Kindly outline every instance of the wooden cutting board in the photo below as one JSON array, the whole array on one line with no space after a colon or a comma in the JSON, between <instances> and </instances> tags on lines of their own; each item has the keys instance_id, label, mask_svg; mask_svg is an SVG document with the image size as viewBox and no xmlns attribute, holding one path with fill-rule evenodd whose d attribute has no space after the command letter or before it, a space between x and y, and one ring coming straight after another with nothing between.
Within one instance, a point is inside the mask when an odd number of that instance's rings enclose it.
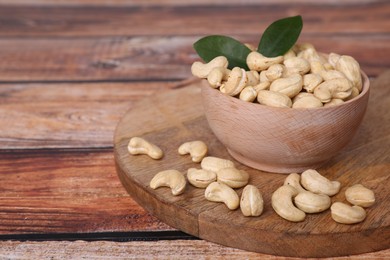
<instances>
[{"instance_id":1,"label":"wooden cutting board","mask_svg":"<svg viewBox=\"0 0 390 260\"><path fill-rule=\"evenodd\" d=\"M271 207L271 194L282 185L286 175L268 173L246 167L235 161L238 168L246 170L250 175L250 183L258 187L263 196L265 204L263 215L256 217L244 217L240 210L230 211L224 204L209 202L204 197L204 190L188 185L183 195L173 196L168 188L150 189L149 182L157 172L168 169L176 169L184 173L191 167L200 167L200 165L192 162L189 156L180 156L177 152L178 147L184 142L192 140L202 140L209 145L209 155L233 160L224 147L212 133L203 113L198 82L193 82L180 89L159 93L142 101L124 115L117 127L114 138L114 148L117 172L128 193L143 207L166 223L185 232L206 240L232 247L258 252L276 255L306 257L323 257L349 255L375 251L390 248L390 71L373 82L367 113L362 124L352 142L341 152L317 171L330 179L341 181L343 190L331 200L345 202L344 190L349 186L360 183L373 190L376 196L377 203L367 210L367 219L360 224L350 225L338 224L331 219L330 210L317 214L308 214L304 222L296 223L289 222L278 216ZM128 154L127 147L129 139L134 136L140 136L161 147L165 154L161 160L153 160L145 155L133 156ZM240 196L243 189L237 189Z\"/></svg>"}]
</instances>

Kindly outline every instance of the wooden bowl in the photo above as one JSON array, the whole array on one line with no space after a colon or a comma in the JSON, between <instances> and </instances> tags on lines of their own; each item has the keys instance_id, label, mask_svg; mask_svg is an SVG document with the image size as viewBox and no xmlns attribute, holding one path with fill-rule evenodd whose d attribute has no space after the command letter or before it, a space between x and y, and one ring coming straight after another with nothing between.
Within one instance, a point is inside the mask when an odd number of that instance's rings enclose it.
<instances>
[{"instance_id":1,"label":"wooden bowl","mask_svg":"<svg viewBox=\"0 0 390 260\"><path fill-rule=\"evenodd\" d=\"M353 137L362 121L367 106L369 95L369 80L366 74L362 72L363 88L359 96L340 105L330 107L314 108L277 108L243 101L237 98L226 95L217 90L212 88L204 80L201 86L202 100L206 117L210 127L215 135L225 146L230 154L238 161L253 168L269 172L284 173L301 172L309 168L313 169L317 168L339 152Z\"/></svg>"}]
</instances>

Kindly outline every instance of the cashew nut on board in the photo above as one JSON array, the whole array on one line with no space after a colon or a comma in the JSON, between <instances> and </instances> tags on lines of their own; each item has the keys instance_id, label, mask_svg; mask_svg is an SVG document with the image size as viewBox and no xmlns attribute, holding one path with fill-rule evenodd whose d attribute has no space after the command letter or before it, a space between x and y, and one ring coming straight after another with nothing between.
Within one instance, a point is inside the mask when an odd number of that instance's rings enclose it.
<instances>
[{"instance_id":1,"label":"cashew nut on board","mask_svg":"<svg viewBox=\"0 0 390 260\"><path fill-rule=\"evenodd\" d=\"M306 215L303 211L294 206L293 202L293 198L298 195L299 192L293 187L289 185L283 185L276 190L272 195L272 206L276 213L283 218L290 221L295 222L299 222L304 220Z\"/></svg>"},{"instance_id":2,"label":"cashew nut on board","mask_svg":"<svg viewBox=\"0 0 390 260\"><path fill-rule=\"evenodd\" d=\"M364 207L368 207L372 206L375 202L375 196L373 191L367 188L360 184L356 184L346 189L345 194L347 201L354 205Z\"/></svg>"},{"instance_id":3,"label":"cashew nut on board","mask_svg":"<svg viewBox=\"0 0 390 260\"><path fill-rule=\"evenodd\" d=\"M237 193L230 187L222 183L216 182L212 182L214 183L209 184L205 191L205 198L210 201L215 202L223 202L230 210L234 210L238 208L239 206L239 198Z\"/></svg>"},{"instance_id":4,"label":"cashew nut on board","mask_svg":"<svg viewBox=\"0 0 390 260\"><path fill-rule=\"evenodd\" d=\"M366 218L366 213L364 209L362 207L358 206L350 206L344 203L340 202L336 202L332 204L331 209L331 215L334 220L339 223L346 224L353 224L361 222Z\"/></svg>"},{"instance_id":5,"label":"cashew nut on board","mask_svg":"<svg viewBox=\"0 0 390 260\"><path fill-rule=\"evenodd\" d=\"M217 172L221 169L223 168L234 167L234 163L233 162L229 160L223 159L216 157L209 156L204 158L203 159L201 162L201 168L207 170L215 172Z\"/></svg>"},{"instance_id":6,"label":"cashew nut on board","mask_svg":"<svg viewBox=\"0 0 390 260\"><path fill-rule=\"evenodd\" d=\"M301 192L294 198L294 202L297 207L301 210L307 213L318 213L324 211L329 208L331 204L331 200L330 197L324 194L317 194L307 191L303 191L305 192Z\"/></svg>"},{"instance_id":7,"label":"cashew nut on board","mask_svg":"<svg viewBox=\"0 0 390 260\"><path fill-rule=\"evenodd\" d=\"M198 188L205 188L211 183L216 181L217 177L216 173L207 170L201 169L190 168L187 172L187 178L190 183L194 186Z\"/></svg>"},{"instance_id":8,"label":"cashew nut on board","mask_svg":"<svg viewBox=\"0 0 390 260\"><path fill-rule=\"evenodd\" d=\"M233 167L229 167L227 168L223 168L217 171L217 181L225 184L232 188L240 188L244 186L248 183L249 179L249 174L246 172L242 170L237 169Z\"/></svg>"},{"instance_id":9,"label":"cashew nut on board","mask_svg":"<svg viewBox=\"0 0 390 260\"><path fill-rule=\"evenodd\" d=\"M244 216L259 216L263 213L264 203L262 195L256 187L252 185L246 185L243 190L240 201L240 208Z\"/></svg>"},{"instance_id":10,"label":"cashew nut on board","mask_svg":"<svg viewBox=\"0 0 390 260\"><path fill-rule=\"evenodd\" d=\"M152 189L156 189L160 187L167 187L171 188L171 191L173 195L179 195L183 193L185 189L187 183L185 178L183 174L180 172L176 170L166 170L158 173L154 176L150 182L150 186Z\"/></svg>"},{"instance_id":11,"label":"cashew nut on board","mask_svg":"<svg viewBox=\"0 0 390 260\"><path fill-rule=\"evenodd\" d=\"M198 141L192 141L183 143L178 149L178 153L181 155L190 154L193 162L201 162L204 157L206 156L208 149L206 144L202 141L196 140Z\"/></svg>"},{"instance_id":12,"label":"cashew nut on board","mask_svg":"<svg viewBox=\"0 0 390 260\"><path fill-rule=\"evenodd\" d=\"M315 170L311 169L304 171L301 175L301 183L304 188L314 193L323 194L330 196L332 196L338 193L341 187L341 186L340 182L336 181L331 181L326 178L320 174Z\"/></svg>"},{"instance_id":13,"label":"cashew nut on board","mask_svg":"<svg viewBox=\"0 0 390 260\"><path fill-rule=\"evenodd\" d=\"M128 145L128 149L129 153L133 155L144 154L154 159L160 159L163 157L163 153L161 149L155 145L149 142L142 138L138 137L135 137L131 138Z\"/></svg>"}]
</instances>

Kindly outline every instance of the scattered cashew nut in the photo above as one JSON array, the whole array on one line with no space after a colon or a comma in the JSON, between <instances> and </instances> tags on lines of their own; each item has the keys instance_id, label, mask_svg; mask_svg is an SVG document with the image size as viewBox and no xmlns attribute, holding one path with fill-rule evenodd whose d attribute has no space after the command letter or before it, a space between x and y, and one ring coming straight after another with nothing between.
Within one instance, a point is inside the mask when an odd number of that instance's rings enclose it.
<instances>
[{"instance_id":1,"label":"scattered cashew nut","mask_svg":"<svg viewBox=\"0 0 390 260\"><path fill-rule=\"evenodd\" d=\"M128 145L128 149L129 153L133 155L144 154L154 159L158 159L162 158L163 154L162 150L157 146L149 142L142 138L138 137L132 137L129 142Z\"/></svg>"},{"instance_id":2,"label":"scattered cashew nut","mask_svg":"<svg viewBox=\"0 0 390 260\"><path fill-rule=\"evenodd\" d=\"M295 188L299 193L304 192L306 192L306 190L301 186L300 181L300 175L297 173L290 173L286 178L284 182L284 185L289 185Z\"/></svg>"},{"instance_id":3,"label":"scattered cashew nut","mask_svg":"<svg viewBox=\"0 0 390 260\"><path fill-rule=\"evenodd\" d=\"M223 202L230 210L234 210L238 208L239 206L239 199L238 195L233 189L226 185L222 183L216 182L212 182L212 183L208 185L205 191L205 198L210 201L215 202Z\"/></svg>"},{"instance_id":4,"label":"scattered cashew nut","mask_svg":"<svg viewBox=\"0 0 390 260\"><path fill-rule=\"evenodd\" d=\"M324 211L330 207L331 205L331 201L330 197L324 194L317 194L307 191L303 191L305 192L300 192L294 199L295 205L301 210L307 213L318 213Z\"/></svg>"},{"instance_id":5,"label":"scattered cashew nut","mask_svg":"<svg viewBox=\"0 0 390 260\"><path fill-rule=\"evenodd\" d=\"M246 185L242 192L240 203L240 208L244 216L259 216L262 214L264 206L264 202L261 194L257 188L255 186L251 185Z\"/></svg>"},{"instance_id":6,"label":"scattered cashew nut","mask_svg":"<svg viewBox=\"0 0 390 260\"><path fill-rule=\"evenodd\" d=\"M283 185L276 190L272 195L272 206L276 213L283 218L290 221L295 222L299 222L304 220L306 215L303 211L295 207L293 203L293 198L298 195L298 190L293 187L289 185Z\"/></svg>"},{"instance_id":7,"label":"scattered cashew nut","mask_svg":"<svg viewBox=\"0 0 390 260\"><path fill-rule=\"evenodd\" d=\"M350 206L341 202L336 202L332 204L331 209L331 215L334 220L339 223L346 224L353 224L361 222L366 218L366 213L364 209L362 207L358 206Z\"/></svg>"},{"instance_id":8,"label":"scattered cashew nut","mask_svg":"<svg viewBox=\"0 0 390 260\"><path fill-rule=\"evenodd\" d=\"M305 189L314 193L323 194L330 196L332 196L338 193L341 187L341 186L340 182L336 181L331 181L317 172L316 170L310 169L305 171L301 174L301 183L302 185Z\"/></svg>"},{"instance_id":9,"label":"scattered cashew nut","mask_svg":"<svg viewBox=\"0 0 390 260\"><path fill-rule=\"evenodd\" d=\"M217 172L217 181L225 184L232 188L240 188L244 186L248 183L249 179L249 174L246 172L242 170L237 169L233 167L229 167L227 168L223 168L218 171Z\"/></svg>"},{"instance_id":10,"label":"scattered cashew nut","mask_svg":"<svg viewBox=\"0 0 390 260\"><path fill-rule=\"evenodd\" d=\"M167 187L171 188L171 191L173 195L179 195L183 193L185 189L186 185L186 180L183 174L180 172L176 170L166 170L158 173L153 177L150 183L150 187L153 189L156 189L160 187Z\"/></svg>"},{"instance_id":11,"label":"scattered cashew nut","mask_svg":"<svg viewBox=\"0 0 390 260\"><path fill-rule=\"evenodd\" d=\"M193 162L201 162L204 157L206 156L208 149L206 144L202 141L193 141L189 142L186 142L181 145L178 149L178 153L181 155L190 154Z\"/></svg>"},{"instance_id":12,"label":"scattered cashew nut","mask_svg":"<svg viewBox=\"0 0 390 260\"><path fill-rule=\"evenodd\" d=\"M203 159L201 162L201 168L207 170L217 173L221 168L235 167L233 162L229 160L223 159L216 157L209 156L204 158Z\"/></svg>"},{"instance_id":13,"label":"scattered cashew nut","mask_svg":"<svg viewBox=\"0 0 390 260\"><path fill-rule=\"evenodd\" d=\"M345 192L345 196L348 202L349 202L354 205L364 207L368 207L372 206L375 202L375 196L373 191L367 188L360 184L356 184L348 188Z\"/></svg>"},{"instance_id":14,"label":"scattered cashew nut","mask_svg":"<svg viewBox=\"0 0 390 260\"><path fill-rule=\"evenodd\" d=\"M202 169L189 168L187 172L187 178L190 183L194 186L198 188L205 188L211 183L217 180L217 176L216 173Z\"/></svg>"}]
</instances>

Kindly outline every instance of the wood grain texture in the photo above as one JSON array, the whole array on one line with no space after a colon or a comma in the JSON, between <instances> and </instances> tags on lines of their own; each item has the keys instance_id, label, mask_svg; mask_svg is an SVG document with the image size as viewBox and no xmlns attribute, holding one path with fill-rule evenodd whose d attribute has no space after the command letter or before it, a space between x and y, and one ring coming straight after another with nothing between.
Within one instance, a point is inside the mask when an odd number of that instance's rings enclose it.
<instances>
[{"instance_id":1,"label":"wood grain texture","mask_svg":"<svg viewBox=\"0 0 390 260\"><path fill-rule=\"evenodd\" d=\"M215 0L211 2L207 0L189 0L185 1L177 0L150 0L146 1L128 0L58 0L54 2L51 0L36 0L32 1L28 0L0 0L0 4L16 6L67 6L121 6L175 6L198 5L222 6L231 5L243 5L248 4L262 6L262 5L275 4L281 5L288 4L308 4L316 6L317 5L347 5L366 4L384 2L384 0L345 0L341 2L336 0L323 1L301 0L265 0L261 1L253 0Z\"/></svg>"},{"instance_id":2,"label":"wood grain texture","mask_svg":"<svg viewBox=\"0 0 390 260\"><path fill-rule=\"evenodd\" d=\"M265 4L259 1L246 4L238 1L234 4L224 4L218 3L203 5L194 1L179 5L167 5L163 3L143 4L150 1L139 1L128 6L101 6L97 5L91 6L80 5L76 6L53 5L25 6L18 7L5 5L0 8L1 25L0 36L34 37L39 36L65 36L69 37L104 36L111 35L120 36L153 35L168 36L166 35L223 34L231 35L246 34L259 36L270 23L277 19L298 14L302 15L304 23L303 34L336 34L357 35L379 33L389 33L389 21L386 17L390 10L390 6L387 1L383 1L367 2L358 1L353 4L344 4L344 2L333 2L317 1L317 3L294 3L286 2L282 4L269 2Z\"/></svg>"},{"instance_id":3,"label":"wood grain texture","mask_svg":"<svg viewBox=\"0 0 390 260\"><path fill-rule=\"evenodd\" d=\"M179 156L176 151L180 144L189 140L204 140L210 147L209 155L232 159L223 146L212 133L203 114L200 97L199 88L194 84L187 88L171 91L134 106L121 120L115 132L115 156L119 177L129 193L145 208L166 223L186 232L210 241L252 251L286 256L319 257L340 256L374 251L388 248L390 237L390 193L387 188L390 184L388 172L390 165L390 155L387 150L390 145L390 131L389 110L382 110L383 105L388 107L390 95L386 84L380 85L374 84L368 108L368 115L381 112L380 117L385 119L380 123L366 116L362 125L352 142L341 152L318 170L329 179L338 180L342 183L342 190L331 201L345 201L344 192L347 187L357 183L361 183L374 190L377 200L375 206L367 210L367 218L363 223L351 226L338 224L331 219L329 211L323 213L307 216L306 221L299 223L292 223L278 217L271 208L270 201L271 194L282 184L286 175L271 174L251 169L236 162L238 167L247 171L251 177L250 183L255 185L262 191L265 202L265 210L262 216L253 219L245 218L239 210L230 211L222 204L207 202L204 198L204 190L188 186L185 193L180 196L172 196L169 189L161 188L153 191L149 186L149 182L156 173L165 169L176 169L184 173L189 168L199 166L187 157ZM132 136L141 136L161 147L166 152L162 160L153 160L145 156L130 156L127 151L127 143ZM374 135L367 134L371 130Z\"/></svg>"},{"instance_id":4,"label":"wood grain texture","mask_svg":"<svg viewBox=\"0 0 390 260\"><path fill-rule=\"evenodd\" d=\"M201 36L135 36L137 37L128 37L79 38L75 39L43 38L27 40L23 38L5 39L0 39L0 81L4 82L59 81L141 81L172 80L183 80L191 76L190 67L195 60L200 60L191 45ZM312 42L319 51L326 53L333 52L350 55L359 61L362 69L370 76L375 76L390 67L390 62L387 58L390 54L390 34L357 36L317 34L319 35L301 35L300 42ZM243 42L257 43L258 35L244 35L235 37Z\"/></svg>"},{"instance_id":5,"label":"wood grain texture","mask_svg":"<svg viewBox=\"0 0 390 260\"><path fill-rule=\"evenodd\" d=\"M0 134L0 150L15 149L67 148L85 148L112 147L112 137L115 126L126 110L130 108L138 100L164 90L180 86L181 82L144 82L122 83L77 83L71 84L67 83L51 84L30 84L20 83L0 85L0 120L2 127Z\"/></svg>"},{"instance_id":6,"label":"wood grain texture","mask_svg":"<svg viewBox=\"0 0 390 260\"><path fill-rule=\"evenodd\" d=\"M115 231L119 232L159 230L172 230L172 228L161 222L146 212L128 196L125 190L121 185L115 172L112 151L98 152L78 151L68 152L52 151L48 150L28 153L0 154L0 235L21 234L89 233Z\"/></svg>"},{"instance_id":7,"label":"wood grain texture","mask_svg":"<svg viewBox=\"0 0 390 260\"><path fill-rule=\"evenodd\" d=\"M297 260L302 258L279 258L281 257L250 252L228 247L221 246L216 244L201 240L195 241L176 240L172 241L144 242L133 242L117 243L104 241L94 242L87 242L83 241L69 242L65 241L59 242L30 242L8 241L0 242L0 258L11 259L76 259L114 259L118 260L123 259L212 259L257 259L274 260L278 259ZM336 258L340 260L356 259L367 260L387 259L390 253L390 249L381 251L357 256L349 256Z\"/></svg>"}]
</instances>

